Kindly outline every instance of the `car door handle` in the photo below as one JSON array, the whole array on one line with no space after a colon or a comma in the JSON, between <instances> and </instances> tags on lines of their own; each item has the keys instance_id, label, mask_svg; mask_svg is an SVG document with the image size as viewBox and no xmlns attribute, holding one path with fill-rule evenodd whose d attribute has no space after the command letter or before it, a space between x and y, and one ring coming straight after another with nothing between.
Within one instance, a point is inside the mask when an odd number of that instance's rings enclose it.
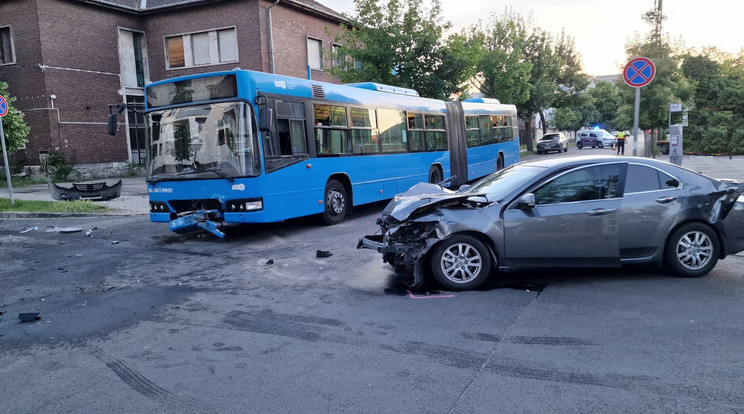
<instances>
[{"instance_id":1,"label":"car door handle","mask_svg":"<svg viewBox=\"0 0 744 414\"><path fill-rule=\"evenodd\" d=\"M658 203L662 204L666 204L676 200L676 197L662 197L655 200Z\"/></svg>"},{"instance_id":2,"label":"car door handle","mask_svg":"<svg viewBox=\"0 0 744 414\"><path fill-rule=\"evenodd\" d=\"M615 209L597 209L589 211L585 213L591 216L596 216L605 215L611 213L615 211Z\"/></svg>"}]
</instances>

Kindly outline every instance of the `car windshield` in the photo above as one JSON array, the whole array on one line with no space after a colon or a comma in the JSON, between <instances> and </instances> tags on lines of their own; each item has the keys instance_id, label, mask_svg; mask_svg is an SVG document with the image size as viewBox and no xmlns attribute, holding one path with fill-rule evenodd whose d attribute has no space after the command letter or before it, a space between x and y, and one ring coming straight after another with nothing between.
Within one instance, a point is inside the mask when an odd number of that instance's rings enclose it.
<instances>
[{"instance_id":1,"label":"car windshield","mask_svg":"<svg viewBox=\"0 0 744 414\"><path fill-rule=\"evenodd\" d=\"M148 178L156 180L169 180L203 178L229 178L244 176L257 176L260 171L260 159L257 151L258 147L253 129L250 106L243 103L219 103L169 109L149 113L148 145L150 149L148 163Z\"/></svg>"},{"instance_id":2,"label":"car windshield","mask_svg":"<svg viewBox=\"0 0 744 414\"><path fill-rule=\"evenodd\" d=\"M606 138L614 138L614 136L608 132L604 130L598 130L597 133L599 137Z\"/></svg>"},{"instance_id":3,"label":"car windshield","mask_svg":"<svg viewBox=\"0 0 744 414\"><path fill-rule=\"evenodd\" d=\"M536 166L516 164L488 176L476 182L471 186L462 191L466 194L486 194L489 200L500 201L538 175L545 168Z\"/></svg>"},{"instance_id":4,"label":"car windshield","mask_svg":"<svg viewBox=\"0 0 744 414\"><path fill-rule=\"evenodd\" d=\"M547 135L542 138L541 137L541 141L554 141L559 139L559 135L555 134L551 134L553 135Z\"/></svg>"}]
</instances>

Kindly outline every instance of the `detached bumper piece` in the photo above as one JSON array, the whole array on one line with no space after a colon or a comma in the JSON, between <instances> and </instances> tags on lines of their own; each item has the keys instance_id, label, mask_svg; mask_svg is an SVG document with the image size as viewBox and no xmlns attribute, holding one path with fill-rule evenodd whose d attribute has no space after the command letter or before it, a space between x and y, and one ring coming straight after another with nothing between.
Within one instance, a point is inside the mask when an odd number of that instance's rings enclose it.
<instances>
[{"instance_id":1,"label":"detached bumper piece","mask_svg":"<svg viewBox=\"0 0 744 414\"><path fill-rule=\"evenodd\" d=\"M180 217L169 222L169 226L170 230L176 233L181 234L189 233L201 229L206 231L222 239L225 237L225 233L219 230L216 222L209 220L209 214L219 213L216 211L200 211L195 213Z\"/></svg>"},{"instance_id":2,"label":"detached bumper piece","mask_svg":"<svg viewBox=\"0 0 744 414\"><path fill-rule=\"evenodd\" d=\"M383 235L367 235L360 239L357 245L357 249L361 249L364 248L374 250L380 253L387 254L387 253L402 254L411 249L411 245L398 244L394 243L388 244L383 243Z\"/></svg>"},{"instance_id":3,"label":"detached bumper piece","mask_svg":"<svg viewBox=\"0 0 744 414\"><path fill-rule=\"evenodd\" d=\"M68 188L49 182L49 186L51 195L55 200L60 200L69 201L83 199L95 201L101 201L119 198L121 191L122 181L120 180L110 187L106 182L88 183L74 183Z\"/></svg>"}]
</instances>

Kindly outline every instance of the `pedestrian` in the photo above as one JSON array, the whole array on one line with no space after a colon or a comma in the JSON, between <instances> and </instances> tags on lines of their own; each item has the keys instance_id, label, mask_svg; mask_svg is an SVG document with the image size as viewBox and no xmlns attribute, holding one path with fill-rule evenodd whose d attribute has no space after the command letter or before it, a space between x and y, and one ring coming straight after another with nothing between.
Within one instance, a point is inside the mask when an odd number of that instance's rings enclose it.
<instances>
[{"instance_id":1,"label":"pedestrian","mask_svg":"<svg viewBox=\"0 0 744 414\"><path fill-rule=\"evenodd\" d=\"M617 137L617 155L624 155L625 137L625 132L618 132Z\"/></svg>"}]
</instances>

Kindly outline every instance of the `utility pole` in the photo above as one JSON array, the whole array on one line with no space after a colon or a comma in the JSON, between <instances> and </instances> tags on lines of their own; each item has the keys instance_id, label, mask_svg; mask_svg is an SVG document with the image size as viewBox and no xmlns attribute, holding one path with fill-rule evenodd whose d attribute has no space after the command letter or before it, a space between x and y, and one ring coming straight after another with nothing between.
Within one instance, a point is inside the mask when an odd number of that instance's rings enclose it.
<instances>
[{"instance_id":1,"label":"utility pole","mask_svg":"<svg viewBox=\"0 0 744 414\"><path fill-rule=\"evenodd\" d=\"M655 5L654 9L645 13L642 17L645 21L653 25L654 26L653 33L653 37L656 42L660 44L661 43L662 27L662 23L665 18L662 11L662 0L655 0Z\"/></svg>"}]
</instances>

